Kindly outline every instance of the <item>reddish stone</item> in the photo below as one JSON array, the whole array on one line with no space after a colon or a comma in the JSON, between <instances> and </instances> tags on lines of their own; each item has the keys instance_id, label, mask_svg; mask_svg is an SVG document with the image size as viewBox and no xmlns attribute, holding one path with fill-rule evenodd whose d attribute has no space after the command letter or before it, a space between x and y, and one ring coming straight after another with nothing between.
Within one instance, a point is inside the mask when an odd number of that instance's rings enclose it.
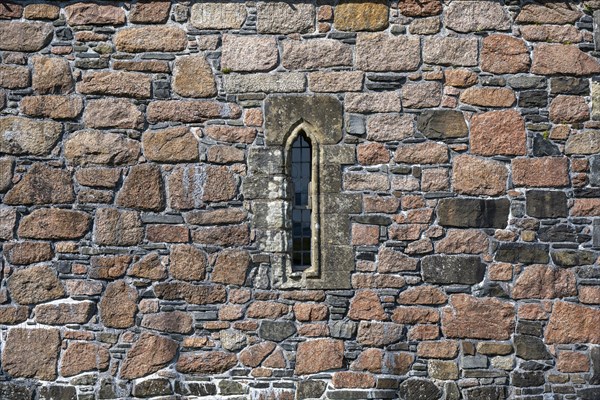
<instances>
[{"instance_id":1,"label":"reddish stone","mask_svg":"<svg viewBox=\"0 0 600 400\"><path fill-rule=\"evenodd\" d=\"M204 280L206 274L207 258L206 253L192 245L183 244L181 245L175 245L171 247L170 264L169 273L174 279L192 281Z\"/></svg>"},{"instance_id":2,"label":"reddish stone","mask_svg":"<svg viewBox=\"0 0 600 400\"><path fill-rule=\"evenodd\" d=\"M141 258L140 260L133 264L126 275L142 278L153 280L161 280L167 278L167 273L166 268L162 261L160 256L156 253L150 253Z\"/></svg>"},{"instance_id":3,"label":"reddish stone","mask_svg":"<svg viewBox=\"0 0 600 400\"><path fill-rule=\"evenodd\" d=\"M4 324L9 325L18 324L24 322L28 319L29 313L29 308L26 306L16 306L9 305L5 306L0 306L0 324Z\"/></svg>"},{"instance_id":4,"label":"reddish stone","mask_svg":"<svg viewBox=\"0 0 600 400\"><path fill-rule=\"evenodd\" d=\"M60 350L60 331L57 329L36 329L12 328L8 332L4 345L2 356L2 362L3 370L11 376L15 378L33 378L48 381L56 380L57 375L56 371Z\"/></svg>"},{"instance_id":5,"label":"reddish stone","mask_svg":"<svg viewBox=\"0 0 600 400\"><path fill-rule=\"evenodd\" d=\"M471 153L485 156L504 155L526 155L526 134L524 121L519 112L515 110L506 110L504 111L494 111L474 115L471 120L471 133L470 137Z\"/></svg>"},{"instance_id":6,"label":"reddish stone","mask_svg":"<svg viewBox=\"0 0 600 400\"><path fill-rule=\"evenodd\" d=\"M157 297L167 300L178 300L182 299L191 304L206 304L223 303L226 299L227 293L222 285L198 285L185 282L170 282L166 283L160 283L155 286L154 290Z\"/></svg>"},{"instance_id":7,"label":"reddish stone","mask_svg":"<svg viewBox=\"0 0 600 400\"><path fill-rule=\"evenodd\" d=\"M484 195L495 196L505 194L508 176L508 171L504 163L498 162L464 154L453 158L452 182L454 190L459 193L475 195Z\"/></svg>"},{"instance_id":8,"label":"reddish stone","mask_svg":"<svg viewBox=\"0 0 600 400\"><path fill-rule=\"evenodd\" d=\"M384 310L378 295L372 291L359 291L351 301L348 313L348 317L355 320L377 320L382 321L388 319L387 315Z\"/></svg>"},{"instance_id":9,"label":"reddish stone","mask_svg":"<svg viewBox=\"0 0 600 400\"><path fill-rule=\"evenodd\" d=\"M240 362L244 365L250 367L255 367L259 366L262 362L276 347L275 343L271 342L262 342L257 344L250 346L241 351L239 357Z\"/></svg>"},{"instance_id":10,"label":"reddish stone","mask_svg":"<svg viewBox=\"0 0 600 400\"><path fill-rule=\"evenodd\" d=\"M436 164L448 162L448 147L443 144L429 141L425 142L412 144L400 145L395 152L394 161L399 163L414 164Z\"/></svg>"},{"instance_id":11,"label":"reddish stone","mask_svg":"<svg viewBox=\"0 0 600 400\"><path fill-rule=\"evenodd\" d=\"M462 92L459 98L461 102L472 105L483 107L509 107L513 105L516 100L516 98L513 90L507 88L471 87Z\"/></svg>"},{"instance_id":12,"label":"reddish stone","mask_svg":"<svg viewBox=\"0 0 600 400\"><path fill-rule=\"evenodd\" d=\"M323 304L316 304L298 303L293 306L293 310L297 320L302 322L311 321L318 321L327 320L328 314L328 309L327 305Z\"/></svg>"},{"instance_id":13,"label":"reddish stone","mask_svg":"<svg viewBox=\"0 0 600 400\"><path fill-rule=\"evenodd\" d=\"M245 159L245 152L242 150L234 147L228 146L214 145L216 146L212 146L208 149L207 158L208 162L212 163L223 164L228 164L238 162L243 162Z\"/></svg>"},{"instance_id":14,"label":"reddish stone","mask_svg":"<svg viewBox=\"0 0 600 400\"><path fill-rule=\"evenodd\" d=\"M65 11L67 19L67 24L72 25L120 25L125 23L125 12L121 7L110 5L100 5L92 3L82 3L76 3L65 7Z\"/></svg>"},{"instance_id":15,"label":"reddish stone","mask_svg":"<svg viewBox=\"0 0 600 400\"><path fill-rule=\"evenodd\" d=\"M370 246L377 245L379 242L379 226L375 225L356 224L352 224L352 245L359 245Z\"/></svg>"},{"instance_id":16,"label":"reddish stone","mask_svg":"<svg viewBox=\"0 0 600 400\"><path fill-rule=\"evenodd\" d=\"M215 101L205 100L184 101L180 100L164 100L160 101L154 101L149 104L147 108L147 117L148 121L153 123L165 121L171 121L187 123L200 122L213 118L239 118L241 115L241 108L237 105L233 103L220 103Z\"/></svg>"},{"instance_id":17,"label":"reddish stone","mask_svg":"<svg viewBox=\"0 0 600 400\"><path fill-rule=\"evenodd\" d=\"M262 364L264 367L271 368L285 368L286 366L286 362L282 349L278 348L270 355L264 360Z\"/></svg>"},{"instance_id":18,"label":"reddish stone","mask_svg":"<svg viewBox=\"0 0 600 400\"><path fill-rule=\"evenodd\" d=\"M81 168L76 171L75 176L76 179L80 185L105 188L114 188L121 175L121 169L117 168Z\"/></svg>"},{"instance_id":19,"label":"reddish stone","mask_svg":"<svg viewBox=\"0 0 600 400\"><path fill-rule=\"evenodd\" d=\"M551 316L545 332L545 339L547 344L591 343L596 344L600 344L600 331L597 326L600 326L600 311L595 307L588 307L563 301L559 301L554 304Z\"/></svg>"},{"instance_id":20,"label":"reddish stone","mask_svg":"<svg viewBox=\"0 0 600 400\"><path fill-rule=\"evenodd\" d=\"M229 249L225 249L218 254L214 265L211 277L211 281L220 283L237 285L241 286L245 283L247 271L251 261L248 251L243 250Z\"/></svg>"},{"instance_id":21,"label":"reddish stone","mask_svg":"<svg viewBox=\"0 0 600 400\"><path fill-rule=\"evenodd\" d=\"M104 326L111 328L119 328L121 329L130 327L134 325L134 320L137 309L138 294L136 289L128 285L125 281L120 280L108 284L99 304L100 317Z\"/></svg>"},{"instance_id":22,"label":"reddish stone","mask_svg":"<svg viewBox=\"0 0 600 400\"><path fill-rule=\"evenodd\" d=\"M387 353L384 358L384 365L383 372L394 375L405 375L409 372L414 361L414 355L410 353L398 352L392 353Z\"/></svg>"},{"instance_id":23,"label":"reddish stone","mask_svg":"<svg viewBox=\"0 0 600 400\"><path fill-rule=\"evenodd\" d=\"M581 303L588 304L600 304L600 286L579 286L579 299Z\"/></svg>"},{"instance_id":24,"label":"reddish stone","mask_svg":"<svg viewBox=\"0 0 600 400\"><path fill-rule=\"evenodd\" d=\"M526 268L518 277L515 282L512 294L513 299L534 298L540 299L559 298L573 296L577 295L576 277L573 271L567 269L559 268L543 265L534 265Z\"/></svg>"},{"instance_id":25,"label":"reddish stone","mask_svg":"<svg viewBox=\"0 0 600 400\"><path fill-rule=\"evenodd\" d=\"M590 111L587 103L584 97L580 96L559 95L552 100L549 108L550 118L552 122L563 124L582 122L590 119Z\"/></svg>"},{"instance_id":26,"label":"reddish stone","mask_svg":"<svg viewBox=\"0 0 600 400\"><path fill-rule=\"evenodd\" d=\"M22 17L23 11L23 6L15 3L9 2L3 2L0 6L0 20L5 19L17 19Z\"/></svg>"},{"instance_id":27,"label":"reddish stone","mask_svg":"<svg viewBox=\"0 0 600 400\"><path fill-rule=\"evenodd\" d=\"M29 169L25 175L4 197L4 203L11 205L53 204L70 203L74 200L73 186L71 176L68 171L50 167L41 163L36 163Z\"/></svg>"},{"instance_id":28,"label":"reddish stone","mask_svg":"<svg viewBox=\"0 0 600 400\"><path fill-rule=\"evenodd\" d=\"M66 349L61 360L60 372L63 377L68 377L77 375L84 372L95 371L104 371L108 369L110 358L110 354L107 348L99 344L86 342L71 342Z\"/></svg>"},{"instance_id":29,"label":"reddish stone","mask_svg":"<svg viewBox=\"0 0 600 400\"><path fill-rule=\"evenodd\" d=\"M141 0L134 4L129 14L129 21L133 23L165 23L168 18L171 5L170 1Z\"/></svg>"},{"instance_id":30,"label":"reddish stone","mask_svg":"<svg viewBox=\"0 0 600 400\"><path fill-rule=\"evenodd\" d=\"M386 196L368 195L364 195L363 198L363 209L365 213L395 213L398 209L400 204L400 200L393 196Z\"/></svg>"},{"instance_id":31,"label":"reddish stone","mask_svg":"<svg viewBox=\"0 0 600 400\"><path fill-rule=\"evenodd\" d=\"M17 243L6 243L3 247L4 256L8 262L14 265L25 265L50 260L54 257L54 253L50 244L45 242L21 242Z\"/></svg>"},{"instance_id":32,"label":"reddish stone","mask_svg":"<svg viewBox=\"0 0 600 400\"><path fill-rule=\"evenodd\" d=\"M528 41L533 41L555 43L577 43L582 41L583 37L582 32L577 27L569 25L565 26L555 25L544 25L540 26L532 25L530 26L523 26L520 28L521 36Z\"/></svg>"},{"instance_id":33,"label":"reddish stone","mask_svg":"<svg viewBox=\"0 0 600 400\"><path fill-rule=\"evenodd\" d=\"M237 363L237 359L235 354L219 351L213 351L209 352L182 353L176 365L176 370L181 373L188 374L205 374L212 375L222 373L234 367Z\"/></svg>"},{"instance_id":34,"label":"reddish stone","mask_svg":"<svg viewBox=\"0 0 600 400\"><path fill-rule=\"evenodd\" d=\"M115 279L123 276L129 265L132 260L132 257L127 255L120 255L118 256L95 256L91 258L90 278L97 279Z\"/></svg>"},{"instance_id":35,"label":"reddish stone","mask_svg":"<svg viewBox=\"0 0 600 400\"><path fill-rule=\"evenodd\" d=\"M458 342L453 340L444 340L442 341L427 341L419 343L417 349L417 356L425 358L448 359L452 359L456 357L459 350L458 346Z\"/></svg>"},{"instance_id":36,"label":"reddish stone","mask_svg":"<svg viewBox=\"0 0 600 400\"><path fill-rule=\"evenodd\" d=\"M20 107L22 112L31 116L58 119L72 119L77 117L83 108L83 100L80 96L58 95L44 95L40 96L29 96L25 97L21 100ZM0 103L2 103L2 96L0 93Z\"/></svg>"},{"instance_id":37,"label":"reddish stone","mask_svg":"<svg viewBox=\"0 0 600 400\"><path fill-rule=\"evenodd\" d=\"M120 371L121 378L126 379L136 379L153 373L165 367L175 356L177 352L178 346L177 342L169 338L144 332L128 352Z\"/></svg>"},{"instance_id":38,"label":"reddish stone","mask_svg":"<svg viewBox=\"0 0 600 400\"><path fill-rule=\"evenodd\" d=\"M205 131L206 135L218 141L233 143L247 143L249 144L253 142L256 136L256 129L250 128L222 125L209 125Z\"/></svg>"},{"instance_id":39,"label":"reddish stone","mask_svg":"<svg viewBox=\"0 0 600 400\"><path fill-rule=\"evenodd\" d=\"M79 93L84 94L111 95L121 97L130 97L140 99L151 98L151 78L147 75L142 73L115 71L117 72L107 71L86 73L82 80L78 82L76 86Z\"/></svg>"},{"instance_id":40,"label":"reddish stone","mask_svg":"<svg viewBox=\"0 0 600 400\"><path fill-rule=\"evenodd\" d=\"M295 375L302 375L311 374L329 370L342 368L343 364L344 350L344 346L343 341L332 339L317 339L299 343L296 358Z\"/></svg>"},{"instance_id":41,"label":"reddish stone","mask_svg":"<svg viewBox=\"0 0 600 400\"><path fill-rule=\"evenodd\" d=\"M571 24L577 21L582 16L582 12L573 4L569 4L569 2L559 2L544 1L540 2L526 4L521 7L516 19L516 22L523 24Z\"/></svg>"},{"instance_id":42,"label":"reddish stone","mask_svg":"<svg viewBox=\"0 0 600 400\"><path fill-rule=\"evenodd\" d=\"M450 86L462 88L472 86L477 83L478 78L477 74L473 72L466 69L445 69L444 74L445 84Z\"/></svg>"},{"instance_id":43,"label":"reddish stone","mask_svg":"<svg viewBox=\"0 0 600 400\"><path fill-rule=\"evenodd\" d=\"M278 318L288 313L289 309L289 306L279 303L274 302L258 301L254 301L250 306L247 311L247 318L268 319L273 319Z\"/></svg>"},{"instance_id":44,"label":"reddish stone","mask_svg":"<svg viewBox=\"0 0 600 400\"><path fill-rule=\"evenodd\" d=\"M178 311L173 311L171 312L162 312L154 314L145 314L142 320L141 326L147 328L164 332L184 334L188 334L192 332L193 328L193 318L189 313Z\"/></svg>"},{"instance_id":45,"label":"reddish stone","mask_svg":"<svg viewBox=\"0 0 600 400\"><path fill-rule=\"evenodd\" d=\"M530 65L529 51L524 41L520 39L505 35L497 34L493 34L484 38L481 56L481 67L483 71L491 72L497 74L513 74L521 72L528 72Z\"/></svg>"},{"instance_id":46,"label":"reddish stone","mask_svg":"<svg viewBox=\"0 0 600 400\"><path fill-rule=\"evenodd\" d=\"M165 205L161 172L159 167L151 164L139 164L131 167L129 173L125 179L123 186L117 195L116 204L122 207L153 211L159 211L163 209Z\"/></svg>"},{"instance_id":47,"label":"reddish stone","mask_svg":"<svg viewBox=\"0 0 600 400\"><path fill-rule=\"evenodd\" d=\"M16 270L8 279L8 291L13 301L19 304L38 304L64 297L65 291L62 283L58 278L55 271L47 266L41 265L23 269Z\"/></svg>"},{"instance_id":48,"label":"reddish stone","mask_svg":"<svg viewBox=\"0 0 600 400\"><path fill-rule=\"evenodd\" d=\"M150 242L182 243L188 242L190 237L188 228L184 226L179 225L159 224L154 225L147 225L146 230L146 239Z\"/></svg>"},{"instance_id":49,"label":"reddish stone","mask_svg":"<svg viewBox=\"0 0 600 400\"><path fill-rule=\"evenodd\" d=\"M405 0L398 3L398 6L402 14L409 17L420 17L437 15L441 13L442 9L442 5L440 0Z\"/></svg>"},{"instance_id":50,"label":"reddish stone","mask_svg":"<svg viewBox=\"0 0 600 400\"><path fill-rule=\"evenodd\" d=\"M447 297L442 290L436 287L426 285L407 289L400 294L398 298L398 304L411 304L428 305L443 304L447 301Z\"/></svg>"},{"instance_id":51,"label":"reddish stone","mask_svg":"<svg viewBox=\"0 0 600 400\"><path fill-rule=\"evenodd\" d=\"M219 308L218 316L219 320L228 321L237 320L243 317L244 312L242 306L236 305L224 305Z\"/></svg>"},{"instance_id":52,"label":"reddish stone","mask_svg":"<svg viewBox=\"0 0 600 400\"><path fill-rule=\"evenodd\" d=\"M369 348L362 351L357 358L350 366L350 370L364 371L368 371L374 373L379 373L382 371L383 359L384 352L381 349Z\"/></svg>"},{"instance_id":53,"label":"reddish stone","mask_svg":"<svg viewBox=\"0 0 600 400\"><path fill-rule=\"evenodd\" d=\"M238 208L227 208L203 211L191 211L184 216L187 223L194 225L208 225L233 224L242 222L247 218L247 213L244 209Z\"/></svg>"},{"instance_id":54,"label":"reddish stone","mask_svg":"<svg viewBox=\"0 0 600 400\"><path fill-rule=\"evenodd\" d=\"M247 224L241 224L239 225L225 226L201 228L192 232L192 238L195 243L206 245L217 245L226 247L247 245L250 241L249 228Z\"/></svg>"},{"instance_id":55,"label":"reddish stone","mask_svg":"<svg viewBox=\"0 0 600 400\"><path fill-rule=\"evenodd\" d=\"M49 208L51 209L37 209L22 219L18 229L18 233L20 237L36 239L78 239L85 235L89 227L90 217L85 213L77 211Z\"/></svg>"},{"instance_id":56,"label":"reddish stone","mask_svg":"<svg viewBox=\"0 0 600 400\"><path fill-rule=\"evenodd\" d=\"M417 307L397 307L394 311L392 318L393 321L400 324L407 324L430 323L435 323L439 322L439 315L438 310L433 308Z\"/></svg>"},{"instance_id":57,"label":"reddish stone","mask_svg":"<svg viewBox=\"0 0 600 400\"><path fill-rule=\"evenodd\" d=\"M409 341L413 341L434 340L438 338L439 334L439 327L436 325L415 325L409 329L407 337Z\"/></svg>"},{"instance_id":58,"label":"reddish stone","mask_svg":"<svg viewBox=\"0 0 600 400\"><path fill-rule=\"evenodd\" d=\"M585 372L589 371L590 367L590 362L588 358L585 354L579 352L569 351L561 351L558 355L557 368L560 372L567 373L572 373Z\"/></svg>"},{"instance_id":59,"label":"reddish stone","mask_svg":"<svg viewBox=\"0 0 600 400\"><path fill-rule=\"evenodd\" d=\"M343 371L334 373L332 378L332 382L335 388L371 388L375 386L375 378L371 374L365 373Z\"/></svg>"},{"instance_id":60,"label":"reddish stone","mask_svg":"<svg viewBox=\"0 0 600 400\"><path fill-rule=\"evenodd\" d=\"M576 45L548 44L536 44L533 53L533 64L531 70L532 73L542 75L565 75L586 76L600 73L600 64L597 60L586 53L582 52Z\"/></svg>"},{"instance_id":61,"label":"reddish stone","mask_svg":"<svg viewBox=\"0 0 600 400\"><path fill-rule=\"evenodd\" d=\"M464 253L469 254L480 254L487 253L489 244L488 236L482 231L474 229L467 229L463 230L459 229L449 229L445 238L437 242L435 248L437 253L458 254Z\"/></svg>"},{"instance_id":62,"label":"reddish stone","mask_svg":"<svg viewBox=\"0 0 600 400\"><path fill-rule=\"evenodd\" d=\"M509 303L503 302L495 298L483 298L479 299L469 295L463 294L458 294L450 296L450 307L445 307L442 311L442 330L445 336L449 338L461 338L484 339L504 340L509 338L513 332L515 323L515 314L514 305Z\"/></svg>"},{"instance_id":63,"label":"reddish stone","mask_svg":"<svg viewBox=\"0 0 600 400\"><path fill-rule=\"evenodd\" d=\"M360 164L364 165L368 165L387 164L390 159L389 149L388 151L384 144L379 143L363 143L358 146L357 149L358 160Z\"/></svg>"},{"instance_id":64,"label":"reddish stone","mask_svg":"<svg viewBox=\"0 0 600 400\"><path fill-rule=\"evenodd\" d=\"M537 158L516 158L512 160L512 177L513 183L517 186L542 187L560 187L569 185L568 161L568 157L539 157Z\"/></svg>"},{"instance_id":65,"label":"reddish stone","mask_svg":"<svg viewBox=\"0 0 600 400\"><path fill-rule=\"evenodd\" d=\"M570 210L570 216L600 216L600 199L596 198L581 198L579 199L575 199L573 206Z\"/></svg>"},{"instance_id":66,"label":"reddish stone","mask_svg":"<svg viewBox=\"0 0 600 400\"><path fill-rule=\"evenodd\" d=\"M75 302L52 304L41 304L36 306L34 310L35 317L35 321L42 324L51 325L84 324L88 322L92 317L95 311L95 304L89 301L83 301L79 302Z\"/></svg>"},{"instance_id":67,"label":"reddish stone","mask_svg":"<svg viewBox=\"0 0 600 400\"><path fill-rule=\"evenodd\" d=\"M378 254L378 271L382 273L395 273L403 271L413 271L417 269L418 264L418 260L407 256L401 252L388 247L381 247Z\"/></svg>"},{"instance_id":68,"label":"reddish stone","mask_svg":"<svg viewBox=\"0 0 600 400\"><path fill-rule=\"evenodd\" d=\"M519 305L518 314L519 319L528 320L544 320L548 319L548 315L541 304L529 303Z\"/></svg>"},{"instance_id":69,"label":"reddish stone","mask_svg":"<svg viewBox=\"0 0 600 400\"><path fill-rule=\"evenodd\" d=\"M397 342L403 338L403 326L401 325L390 322L380 322L360 321L356 340L361 344L365 346L382 347Z\"/></svg>"},{"instance_id":70,"label":"reddish stone","mask_svg":"<svg viewBox=\"0 0 600 400\"><path fill-rule=\"evenodd\" d=\"M506 263L494 263L489 266L488 271L488 275L491 280L495 280L504 281L512 280L513 274L513 265Z\"/></svg>"}]
</instances>

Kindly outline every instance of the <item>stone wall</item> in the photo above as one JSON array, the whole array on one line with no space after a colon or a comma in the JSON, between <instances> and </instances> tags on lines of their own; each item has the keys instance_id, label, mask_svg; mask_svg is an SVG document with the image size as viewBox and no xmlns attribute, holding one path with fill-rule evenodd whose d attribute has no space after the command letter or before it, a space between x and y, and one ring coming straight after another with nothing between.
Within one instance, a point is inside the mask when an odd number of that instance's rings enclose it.
<instances>
[{"instance_id":1,"label":"stone wall","mask_svg":"<svg viewBox=\"0 0 600 400\"><path fill-rule=\"evenodd\" d=\"M474 400L600 399L600 104L600 27L600 1L565 2L413 0L387 1L327 0L293 2L232 1L38 2L0 3L0 229L2 277L0 291L1 368L0 399L101 399L138 397L240 399L457 399ZM325 200L346 211L328 220L329 232L321 232L323 251L330 251L330 235L351 257L346 283L310 290L275 285L288 244L272 232L287 224L270 214L285 200L285 173L270 173L278 153L267 151L269 131L285 117L310 122L315 114L327 120L327 109L310 105L317 94L341 112L341 139L329 145L331 168L324 168L320 177L340 193ZM299 96L306 109L266 107L273 98Z\"/></svg>"}]
</instances>

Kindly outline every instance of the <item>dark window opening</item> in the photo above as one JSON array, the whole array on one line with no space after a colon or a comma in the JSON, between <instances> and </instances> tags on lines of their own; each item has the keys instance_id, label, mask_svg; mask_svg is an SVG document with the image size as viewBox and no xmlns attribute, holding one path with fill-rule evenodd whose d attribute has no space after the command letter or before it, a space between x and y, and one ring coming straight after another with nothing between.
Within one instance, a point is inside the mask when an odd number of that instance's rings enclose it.
<instances>
[{"instance_id":1,"label":"dark window opening","mask_svg":"<svg viewBox=\"0 0 600 400\"><path fill-rule=\"evenodd\" d=\"M311 198L312 153L309 139L304 132L301 132L291 145L291 186L292 220L292 271L303 271L311 266L311 243L312 239L311 224L312 223Z\"/></svg>"}]
</instances>

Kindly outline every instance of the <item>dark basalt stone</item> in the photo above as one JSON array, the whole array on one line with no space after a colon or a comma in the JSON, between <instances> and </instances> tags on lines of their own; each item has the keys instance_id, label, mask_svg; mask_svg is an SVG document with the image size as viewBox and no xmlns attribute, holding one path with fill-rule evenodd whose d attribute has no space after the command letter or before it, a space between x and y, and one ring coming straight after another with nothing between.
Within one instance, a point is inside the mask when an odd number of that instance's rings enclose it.
<instances>
[{"instance_id":1,"label":"dark basalt stone","mask_svg":"<svg viewBox=\"0 0 600 400\"><path fill-rule=\"evenodd\" d=\"M402 400L436 400L442 398L442 393L435 384L428 380L424 379L408 379L401 384L399 390L399 398Z\"/></svg>"},{"instance_id":2,"label":"dark basalt stone","mask_svg":"<svg viewBox=\"0 0 600 400\"><path fill-rule=\"evenodd\" d=\"M431 139L445 139L465 137L468 135L468 128L464 119L462 112L454 110L426 110L421 113L417 120L417 129L427 137Z\"/></svg>"},{"instance_id":3,"label":"dark basalt stone","mask_svg":"<svg viewBox=\"0 0 600 400\"><path fill-rule=\"evenodd\" d=\"M541 218L556 218L568 216L567 197L565 193L560 191L529 190L526 194L526 212L530 217Z\"/></svg>"},{"instance_id":4,"label":"dark basalt stone","mask_svg":"<svg viewBox=\"0 0 600 400\"><path fill-rule=\"evenodd\" d=\"M264 339L272 341L279 342L284 340L296 333L295 325L291 322L285 321L266 321L262 321L259 330L259 336Z\"/></svg>"},{"instance_id":5,"label":"dark basalt stone","mask_svg":"<svg viewBox=\"0 0 600 400\"><path fill-rule=\"evenodd\" d=\"M534 264L547 264L550 258L548 254L549 250L549 246L544 244L530 243L501 243L495 255L495 260L498 261L513 263Z\"/></svg>"},{"instance_id":6,"label":"dark basalt stone","mask_svg":"<svg viewBox=\"0 0 600 400\"><path fill-rule=\"evenodd\" d=\"M481 261L479 256L441 255L431 255L423 258L421 264L422 268L423 280L428 283L445 284L473 284L481 282L484 278L486 267Z\"/></svg>"},{"instance_id":7,"label":"dark basalt stone","mask_svg":"<svg viewBox=\"0 0 600 400\"><path fill-rule=\"evenodd\" d=\"M536 337L527 335L517 335L514 340L515 345L516 349L516 355L521 358L527 360L547 360L552 358L541 338Z\"/></svg>"},{"instance_id":8,"label":"dark basalt stone","mask_svg":"<svg viewBox=\"0 0 600 400\"><path fill-rule=\"evenodd\" d=\"M600 155L596 155L591 157L590 157L589 161L590 171L589 177L590 183L593 186L600 186Z\"/></svg>"},{"instance_id":9,"label":"dark basalt stone","mask_svg":"<svg viewBox=\"0 0 600 400\"><path fill-rule=\"evenodd\" d=\"M589 87L589 83L587 79L571 77L557 77L550 80L550 90L551 94L559 94L582 95L589 95L590 91Z\"/></svg>"},{"instance_id":10,"label":"dark basalt stone","mask_svg":"<svg viewBox=\"0 0 600 400\"><path fill-rule=\"evenodd\" d=\"M506 400L506 387L488 386L483 387L477 387L465 390L464 390L465 400Z\"/></svg>"},{"instance_id":11,"label":"dark basalt stone","mask_svg":"<svg viewBox=\"0 0 600 400\"><path fill-rule=\"evenodd\" d=\"M460 227L491 228L501 229L507 227L510 204L509 200L504 198L500 199L489 200L469 198L449 198L440 200L437 210L439 224L443 226Z\"/></svg>"},{"instance_id":12,"label":"dark basalt stone","mask_svg":"<svg viewBox=\"0 0 600 400\"><path fill-rule=\"evenodd\" d=\"M577 242L577 235L574 228L568 225L563 224L559 224L546 227L542 227L538 232L538 236L541 242Z\"/></svg>"},{"instance_id":13,"label":"dark basalt stone","mask_svg":"<svg viewBox=\"0 0 600 400\"><path fill-rule=\"evenodd\" d=\"M168 395L173 393L169 379L161 378L156 379L150 379L146 380L136 383L133 387L133 395L137 397L150 397Z\"/></svg>"},{"instance_id":14,"label":"dark basalt stone","mask_svg":"<svg viewBox=\"0 0 600 400\"><path fill-rule=\"evenodd\" d=\"M516 371L511 374L511 380L513 386L522 387L529 387L540 386L545 383L544 372L542 371Z\"/></svg>"},{"instance_id":15,"label":"dark basalt stone","mask_svg":"<svg viewBox=\"0 0 600 400\"><path fill-rule=\"evenodd\" d=\"M322 381L315 380L299 381L298 383L296 397L297 400L301 400L313 398L320 398L324 392L326 388L326 382Z\"/></svg>"},{"instance_id":16,"label":"dark basalt stone","mask_svg":"<svg viewBox=\"0 0 600 400\"><path fill-rule=\"evenodd\" d=\"M32 400L35 394L34 390L34 386L29 386L21 383L7 382L0 382L0 398L5 399L31 400Z\"/></svg>"},{"instance_id":17,"label":"dark basalt stone","mask_svg":"<svg viewBox=\"0 0 600 400\"><path fill-rule=\"evenodd\" d=\"M545 138L539 134L535 134L533 141L533 155L537 157L550 156L558 156L562 154L558 146L551 141Z\"/></svg>"},{"instance_id":18,"label":"dark basalt stone","mask_svg":"<svg viewBox=\"0 0 600 400\"><path fill-rule=\"evenodd\" d=\"M547 106L547 91L543 90L533 90L529 91L524 91L519 94L519 99L518 106L524 108L543 108Z\"/></svg>"},{"instance_id":19,"label":"dark basalt stone","mask_svg":"<svg viewBox=\"0 0 600 400\"><path fill-rule=\"evenodd\" d=\"M594 264L597 257L595 253L591 251L579 250L559 250L551 253L551 257L555 264L562 266L569 267L584 265L589 265Z\"/></svg>"}]
</instances>

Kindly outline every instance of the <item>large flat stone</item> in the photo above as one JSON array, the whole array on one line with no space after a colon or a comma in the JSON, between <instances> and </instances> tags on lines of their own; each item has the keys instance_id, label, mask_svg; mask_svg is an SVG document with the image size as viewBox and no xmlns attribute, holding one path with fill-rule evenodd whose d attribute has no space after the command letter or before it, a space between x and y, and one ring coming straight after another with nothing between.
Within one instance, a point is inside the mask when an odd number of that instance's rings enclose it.
<instances>
[{"instance_id":1,"label":"large flat stone","mask_svg":"<svg viewBox=\"0 0 600 400\"><path fill-rule=\"evenodd\" d=\"M447 284L475 284L481 282L484 278L486 267L481 261L479 256L438 255L437 255L432 255L422 258L421 265L423 280L428 283Z\"/></svg>"}]
</instances>

